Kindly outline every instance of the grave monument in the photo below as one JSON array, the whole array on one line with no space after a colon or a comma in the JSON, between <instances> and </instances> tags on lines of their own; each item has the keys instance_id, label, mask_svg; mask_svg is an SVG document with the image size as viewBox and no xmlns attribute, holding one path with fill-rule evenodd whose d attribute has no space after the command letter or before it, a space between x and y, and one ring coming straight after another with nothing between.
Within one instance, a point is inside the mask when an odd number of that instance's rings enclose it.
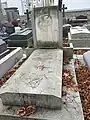
<instances>
[{"instance_id":1,"label":"grave monument","mask_svg":"<svg viewBox=\"0 0 90 120\"><path fill-rule=\"evenodd\" d=\"M77 27L71 27L70 29L70 33L69 31L68 36L69 44L70 42L74 44L72 45L75 47L90 47L90 31L85 27L75 26Z\"/></svg>"},{"instance_id":2,"label":"grave monument","mask_svg":"<svg viewBox=\"0 0 90 120\"><path fill-rule=\"evenodd\" d=\"M25 28L25 29L18 32L16 32L14 33L9 36L8 45L10 47L32 47L33 45L32 32L32 30L28 28Z\"/></svg>"},{"instance_id":3,"label":"grave monument","mask_svg":"<svg viewBox=\"0 0 90 120\"><path fill-rule=\"evenodd\" d=\"M2 107L0 110L0 120L5 120L7 117L7 120L27 120L31 119L36 120L67 120L65 119L72 120L76 120L79 118L81 119L79 120L83 120L81 105L78 107L79 113L77 112L72 108L71 109L72 103L69 109L71 114L74 113L71 118L71 116L70 115L64 107L64 105L62 102L62 77L63 63L63 59L62 32L62 9L61 11L62 5L62 1L59 1L59 9L58 6L53 6L47 7L35 8L32 13L33 36L34 42L34 46L36 49L29 57L25 62L16 72L1 88L0 91L0 95L2 103L1 102ZM26 116L23 117L16 114L17 108L26 104L30 105L32 104L36 106L37 110L37 111L34 115ZM7 106L12 106L12 109L7 109ZM78 98L78 103L74 105L80 104L80 100ZM78 94L75 94L75 98L76 96Z\"/></svg>"},{"instance_id":4,"label":"grave monument","mask_svg":"<svg viewBox=\"0 0 90 120\"><path fill-rule=\"evenodd\" d=\"M34 36L34 40L35 42L34 44L37 49L33 52L26 62L19 68L19 71L17 70L16 74L9 79L5 85L1 88L1 95L2 101L4 105L11 105L9 104L16 105L21 105L28 104L32 103L37 105L36 106L48 108L61 109L62 86L62 79L63 59L63 50L58 48L62 47L62 44L60 43L61 39L60 41L58 30L59 31L61 32L58 27L59 21L59 14L61 14L61 11L58 15L58 7L56 6L51 6L48 8L49 7L39 8L35 8L33 12L35 13L32 15L36 17L34 17L34 21L35 23L33 28L34 28L33 32L36 31ZM39 49L39 48L43 48L44 49ZM62 37L62 32L61 35ZM54 49L49 49L52 48ZM17 85L19 84L20 86ZM7 93L8 90L8 95ZM4 90L3 88L4 86ZM11 90L12 88L12 92ZM12 95L13 93L13 97Z\"/></svg>"}]
</instances>

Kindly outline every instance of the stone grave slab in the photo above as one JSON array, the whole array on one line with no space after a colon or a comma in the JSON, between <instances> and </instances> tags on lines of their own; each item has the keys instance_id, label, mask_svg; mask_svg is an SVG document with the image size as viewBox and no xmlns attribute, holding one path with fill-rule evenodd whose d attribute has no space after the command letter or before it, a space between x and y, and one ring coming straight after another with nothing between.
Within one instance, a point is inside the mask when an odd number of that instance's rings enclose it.
<instances>
[{"instance_id":1,"label":"stone grave slab","mask_svg":"<svg viewBox=\"0 0 90 120\"><path fill-rule=\"evenodd\" d=\"M18 47L19 48L12 48L12 49L11 53L9 50L9 53L1 59L0 60L0 80L4 75L4 74L16 64L23 56L23 52L22 48ZM11 48L10 47L10 49L11 49ZM8 52L8 51L7 50L7 52Z\"/></svg>"},{"instance_id":2,"label":"stone grave slab","mask_svg":"<svg viewBox=\"0 0 90 120\"><path fill-rule=\"evenodd\" d=\"M0 54L4 52L7 48L7 46L5 42L1 39L0 40Z\"/></svg>"},{"instance_id":3,"label":"stone grave slab","mask_svg":"<svg viewBox=\"0 0 90 120\"><path fill-rule=\"evenodd\" d=\"M59 32L59 27L58 22L59 24L58 15L58 7L56 6L51 6L49 7L45 7L35 8L34 13L34 20L32 20L32 22L35 21L35 23L33 23L33 27L34 31L33 29L34 40L37 40L37 47L42 48L46 48L50 47L55 48L59 47L59 41L60 43L59 39L59 35L58 32L59 34L58 30Z\"/></svg>"},{"instance_id":4,"label":"stone grave slab","mask_svg":"<svg viewBox=\"0 0 90 120\"><path fill-rule=\"evenodd\" d=\"M59 49L36 49L31 55L25 62L16 72L2 87L1 86L0 93L3 104L8 105L24 105L25 103L28 104L36 104L36 106L38 106L48 108L53 108L60 109L61 107L62 86L62 77L63 55L63 51Z\"/></svg>"}]
</instances>

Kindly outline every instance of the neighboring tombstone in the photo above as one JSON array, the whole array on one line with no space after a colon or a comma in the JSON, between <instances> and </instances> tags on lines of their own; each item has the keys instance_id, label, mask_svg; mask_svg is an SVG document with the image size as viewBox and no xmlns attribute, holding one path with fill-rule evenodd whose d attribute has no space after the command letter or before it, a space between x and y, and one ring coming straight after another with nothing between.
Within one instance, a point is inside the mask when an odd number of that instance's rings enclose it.
<instances>
[{"instance_id":1,"label":"neighboring tombstone","mask_svg":"<svg viewBox=\"0 0 90 120\"><path fill-rule=\"evenodd\" d=\"M68 33L68 39L70 43L73 43L73 46L76 47L90 47L90 32L86 27L82 27L76 26L78 27L74 27L70 28L70 33Z\"/></svg>"},{"instance_id":2,"label":"neighboring tombstone","mask_svg":"<svg viewBox=\"0 0 90 120\"><path fill-rule=\"evenodd\" d=\"M25 28L25 29L18 32L14 33L9 36L8 46L15 47L32 47L33 45L32 34L32 30L28 28Z\"/></svg>"},{"instance_id":3,"label":"neighboring tombstone","mask_svg":"<svg viewBox=\"0 0 90 120\"><path fill-rule=\"evenodd\" d=\"M29 12L27 8L25 15L26 13L27 21L27 27L30 28L31 28L31 22L30 17L31 11Z\"/></svg>"},{"instance_id":4,"label":"neighboring tombstone","mask_svg":"<svg viewBox=\"0 0 90 120\"><path fill-rule=\"evenodd\" d=\"M65 10L68 8L64 6L66 5L64 3L62 8L63 12L63 16L62 14L63 18L63 24L66 24L67 22L65 15Z\"/></svg>"},{"instance_id":5,"label":"neighboring tombstone","mask_svg":"<svg viewBox=\"0 0 90 120\"><path fill-rule=\"evenodd\" d=\"M90 32L90 24L85 24L84 27L86 27Z\"/></svg>"},{"instance_id":6,"label":"neighboring tombstone","mask_svg":"<svg viewBox=\"0 0 90 120\"><path fill-rule=\"evenodd\" d=\"M1 39L0 40L0 54L4 52L7 48L7 46L5 42Z\"/></svg>"}]
</instances>

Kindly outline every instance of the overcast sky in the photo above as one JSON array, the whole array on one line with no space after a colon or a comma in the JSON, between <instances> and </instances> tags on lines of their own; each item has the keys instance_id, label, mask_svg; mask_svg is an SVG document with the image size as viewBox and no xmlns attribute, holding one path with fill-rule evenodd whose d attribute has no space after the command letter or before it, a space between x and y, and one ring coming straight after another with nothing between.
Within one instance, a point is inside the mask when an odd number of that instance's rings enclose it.
<instances>
[{"instance_id":1,"label":"overcast sky","mask_svg":"<svg viewBox=\"0 0 90 120\"><path fill-rule=\"evenodd\" d=\"M63 0L63 3L65 3L68 9L68 10L81 9L88 9L89 8L90 10L90 0ZM21 6L21 0L7 0L7 1L8 3L8 7L14 6L12 7L18 7L21 15L22 11ZM2 1L6 1L6 0L2 0Z\"/></svg>"}]
</instances>

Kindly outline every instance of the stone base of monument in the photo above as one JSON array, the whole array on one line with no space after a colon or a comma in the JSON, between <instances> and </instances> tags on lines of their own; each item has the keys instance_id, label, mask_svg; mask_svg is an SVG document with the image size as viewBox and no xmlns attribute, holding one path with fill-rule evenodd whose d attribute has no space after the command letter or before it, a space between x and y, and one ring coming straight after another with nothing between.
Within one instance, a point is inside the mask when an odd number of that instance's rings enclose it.
<instances>
[{"instance_id":1,"label":"stone base of monument","mask_svg":"<svg viewBox=\"0 0 90 120\"><path fill-rule=\"evenodd\" d=\"M21 59L23 55L23 51L22 48L18 47L19 48L7 48L7 51L4 51L4 53L0 54L1 55L0 64L0 78L2 78L6 72L10 69Z\"/></svg>"},{"instance_id":2,"label":"stone base of monument","mask_svg":"<svg viewBox=\"0 0 90 120\"><path fill-rule=\"evenodd\" d=\"M64 58L65 57L69 57L71 60L73 57L73 44L71 42L69 47L63 47Z\"/></svg>"},{"instance_id":3,"label":"stone base of monument","mask_svg":"<svg viewBox=\"0 0 90 120\"><path fill-rule=\"evenodd\" d=\"M63 51L59 49L40 49L36 50L31 54L31 55L25 62L16 72L1 88L0 91L2 101L4 105L18 105L31 104L31 103L36 105L36 106L48 108L61 109L61 105L62 89L62 78L63 60Z\"/></svg>"},{"instance_id":4,"label":"stone base of monument","mask_svg":"<svg viewBox=\"0 0 90 120\"><path fill-rule=\"evenodd\" d=\"M0 100L0 120L33 120L31 119L36 120L73 120L71 119L76 120L84 120L83 111L82 112L82 107L80 99L79 92L75 92L71 90L67 90L67 95L62 97L62 108L61 110L53 109L48 109L40 107L36 107L36 112L32 115L27 116L23 116L23 117L16 114L19 109L20 109L21 105L20 106L16 106L15 104L15 106L9 105L7 106L2 104L2 102L4 101ZM76 78L74 66L74 63L72 59L69 64L64 66L64 69L70 69L74 77L73 78L73 82L74 80L77 84ZM11 79L13 80L11 81L10 79L8 84L7 82L7 86L10 87L10 84L12 84L13 81L16 75L16 82L17 84L17 78L16 74L14 75L13 75ZM26 63L24 63L28 65L31 63L28 64L29 60L30 60L29 58L27 63L27 60ZM50 83L50 81L48 79L48 81L47 88ZM44 86L46 86L45 82L44 82L43 91L45 87ZM24 82L28 81L28 79L24 79ZM24 96L24 98L28 100L27 96ZM25 88L27 91L29 87L27 88L26 86ZM41 90L39 89L38 88L37 93ZM22 69L22 65L21 67L18 72ZM22 89L21 85L19 89L19 90ZM13 97L13 94L11 89L12 97ZM60 88L57 84L56 87ZM22 71L23 73L23 70L25 70L24 72L26 71L24 68ZM15 86L13 89L15 90L16 84ZM14 97L15 101L13 102L16 102L16 97L15 99ZM49 56L49 60L50 58L52 56ZM36 56L35 58L33 58L35 61ZM40 83L43 84L43 81ZM44 95L41 92L42 96ZM57 83L55 79L56 85ZM21 79L20 79L21 81L23 80ZM19 85L20 84L16 85L19 86ZM30 84L26 85L28 86ZM8 96L7 100L9 98ZM50 96L50 91L49 94ZM10 88L8 88L10 89L12 88ZM56 101L52 101L54 102ZM52 103L54 104L56 103ZM24 77L24 74L23 75ZM54 78L53 79L54 81ZM15 82L14 83L15 85ZM42 87L41 88L42 90ZM17 90L18 92L18 89ZM24 89L23 90L24 92ZM54 92L53 93L54 95Z\"/></svg>"}]
</instances>

